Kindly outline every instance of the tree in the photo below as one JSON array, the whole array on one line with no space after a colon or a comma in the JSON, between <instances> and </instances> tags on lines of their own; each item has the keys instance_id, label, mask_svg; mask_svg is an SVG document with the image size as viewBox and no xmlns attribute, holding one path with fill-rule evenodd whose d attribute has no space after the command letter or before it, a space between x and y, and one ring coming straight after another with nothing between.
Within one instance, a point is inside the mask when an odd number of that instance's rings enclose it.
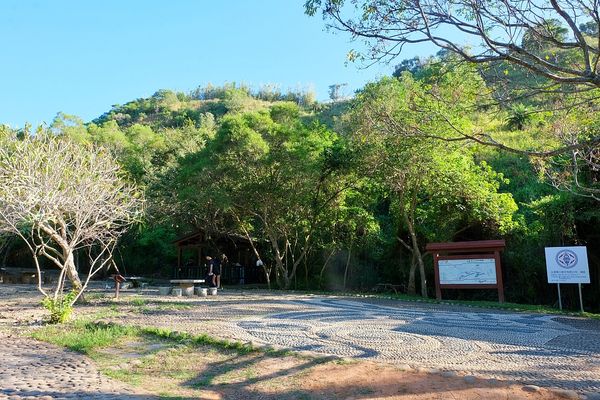
<instances>
[{"instance_id":1,"label":"tree","mask_svg":"<svg viewBox=\"0 0 600 400\"><path fill-rule=\"evenodd\" d=\"M466 61L478 63L487 63L491 61L507 61L524 67L557 83L580 84L591 87L600 87L598 37L589 41L576 23L584 18L598 24L600 17L597 3L592 1L581 1L551 0L544 2L508 0L503 2L483 1L474 2L439 0L411 0L407 1L389 0L364 0L349 2L342 0L307 0L305 4L306 13L313 16L320 10L333 28L351 33L353 38L364 38L369 49L365 57L375 60L392 59L398 56L406 45L428 42L456 54ZM576 50L580 54L579 63L569 67L541 58L521 43L526 34L553 47ZM469 49L464 43L470 39L475 40L478 47ZM566 25L570 38L562 25Z\"/></svg>"},{"instance_id":2,"label":"tree","mask_svg":"<svg viewBox=\"0 0 600 400\"><path fill-rule=\"evenodd\" d=\"M327 229L324 214L337 202L348 184L338 177L337 169L328 153L335 141L335 135L320 125L305 126L300 122L296 106L288 105L273 107L270 113L247 113L225 117L214 139L208 142L205 149L184 161L177 181L179 186L177 203L179 207L197 227L211 228L221 233L233 231L247 235L249 239L257 239L263 246L255 251L267 251L274 264L275 277L280 287L289 288L299 268L312 250L316 230ZM269 282L269 266L265 265L265 276ZM268 257L261 257L265 262Z\"/></svg>"},{"instance_id":3,"label":"tree","mask_svg":"<svg viewBox=\"0 0 600 400\"><path fill-rule=\"evenodd\" d=\"M120 236L140 215L142 203L141 195L136 188L123 180L120 169L111 155L102 148L89 145L80 145L69 139L57 137L49 133L40 132L35 136L26 137L21 140L14 137L6 138L0 151L0 232L19 236L27 245L32 254L38 273L38 290L51 302L58 303L63 301L63 290L65 279L70 279L75 294L67 299L69 308L82 295L91 277L111 261L112 251ZM41 267L41 258L46 259L60 270L59 280L52 293L42 288ZM75 254L79 251L87 253L89 260L89 270L82 283L75 260Z\"/></svg>"},{"instance_id":4,"label":"tree","mask_svg":"<svg viewBox=\"0 0 600 400\"><path fill-rule=\"evenodd\" d=\"M339 83L335 84L329 85L329 98L334 102L336 102L344 99L343 88L344 88L349 84L345 83Z\"/></svg>"},{"instance_id":5,"label":"tree","mask_svg":"<svg viewBox=\"0 0 600 400\"><path fill-rule=\"evenodd\" d=\"M503 65L526 71L533 76L521 85L517 100L537 95L546 96L550 93L559 97L545 103L549 109L566 111L597 101L600 88L600 35L596 28L600 19L599 4L593 1L551 0L544 2L508 0L503 2L483 1L472 2L440 0L362 0L349 2L342 0L307 0L305 4L306 13L313 16L320 10L329 27L350 33L354 39L363 39L368 50L362 53L351 51L351 58L373 61L392 60L401 54L405 46L422 43L431 43L455 56L459 60L486 67ZM510 146L495 139L491 133L483 130L471 131L455 128L453 135L444 139L470 141L535 158L558 159L562 170L552 175L554 186L567 187L575 193L600 199L600 191L595 181L585 180L583 176L599 169L598 150L600 143L600 130L591 131L582 127L579 134L566 140L557 131L552 146L535 150ZM475 48L467 46L468 41L474 41ZM502 68L510 79L509 68ZM569 158L572 162L560 162Z\"/></svg>"},{"instance_id":6,"label":"tree","mask_svg":"<svg viewBox=\"0 0 600 400\"><path fill-rule=\"evenodd\" d=\"M432 240L450 240L460 231L476 225L489 226L489 234L508 231L512 224L512 215L517 208L510 195L497 193L502 178L485 165L477 165L464 147L425 139L429 131L442 136L449 125L466 126L471 122L457 111L464 105L459 99L468 102L469 94L474 88L470 83L451 79L435 87L426 86L406 74L399 80L388 78L366 86L357 96L356 102L349 116L348 127L354 142L364 147L364 171L387 187L393 202L400 230L408 235L398 234L397 239L411 255L408 288L409 293L415 293L415 273L418 266L421 283L421 296L427 297L427 288L422 239ZM440 104L432 104L422 95L426 89L442 97L447 93L453 93L457 100L450 108L443 109ZM436 109L435 113L426 111Z\"/></svg>"}]
</instances>

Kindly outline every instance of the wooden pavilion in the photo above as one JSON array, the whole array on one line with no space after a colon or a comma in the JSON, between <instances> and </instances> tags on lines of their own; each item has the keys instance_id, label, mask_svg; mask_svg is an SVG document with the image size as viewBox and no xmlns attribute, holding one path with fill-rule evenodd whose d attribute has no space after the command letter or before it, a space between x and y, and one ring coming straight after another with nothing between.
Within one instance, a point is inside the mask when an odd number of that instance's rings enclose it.
<instances>
[{"instance_id":1,"label":"wooden pavilion","mask_svg":"<svg viewBox=\"0 0 600 400\"><path fill-rule=\"evenodd\" d=\"M172 273L174 278L194 279L205 278L208 272L208 267L206 256L219 257L224 253L229 261L222 266L221 281L226 284L262 283L264 279L264 274L261 268L256 266L257 259L252 249L250 241L245 236L233 234L211 235L202 229L173 241L178 249L177 265Z\"/></svg>"}]
</instances>

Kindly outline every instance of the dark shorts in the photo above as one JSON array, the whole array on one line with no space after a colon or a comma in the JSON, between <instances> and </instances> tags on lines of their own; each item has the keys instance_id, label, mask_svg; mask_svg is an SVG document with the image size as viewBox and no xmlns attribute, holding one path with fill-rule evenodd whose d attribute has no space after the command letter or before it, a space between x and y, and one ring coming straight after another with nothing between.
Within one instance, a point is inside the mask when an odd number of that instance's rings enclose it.
<instances>
[{"instance_id":1,"label":"dark shorts","mask_svg":"<svg viewBox=\"0 0 600 400\"><path fill-rule=\"evenodd\" d=\"M221 270L219 269L214 269L213 271L214 275L220 276L221 274Z\"/></svg>"}]
</instances>

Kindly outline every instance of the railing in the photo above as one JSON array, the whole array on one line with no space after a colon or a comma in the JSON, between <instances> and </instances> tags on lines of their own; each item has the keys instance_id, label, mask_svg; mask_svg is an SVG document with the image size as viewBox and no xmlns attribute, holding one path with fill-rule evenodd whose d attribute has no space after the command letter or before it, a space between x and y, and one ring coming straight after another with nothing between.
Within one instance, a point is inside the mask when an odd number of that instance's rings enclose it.
<instances>
[{"instance_id":1,"label":"railing","mask_svg":"<svg viewBox=\"0 0 600 400\"><path fill-rule=\"evenodd\" d=\"M235 285L254 283L260 283L264 282L264 274L261 267L245 267L233 264L226 264L222 269L221 279L224 284ZM203 266L174 266L172 272L173 279L205 279L208 273L207 267Z\"/></svg>"}]
</instances>

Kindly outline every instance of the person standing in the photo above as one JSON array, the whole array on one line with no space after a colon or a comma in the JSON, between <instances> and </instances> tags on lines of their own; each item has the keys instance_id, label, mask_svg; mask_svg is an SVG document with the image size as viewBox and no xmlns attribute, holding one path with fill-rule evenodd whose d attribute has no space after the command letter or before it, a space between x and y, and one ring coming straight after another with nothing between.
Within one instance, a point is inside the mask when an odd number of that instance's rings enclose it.
<instances>
[{"instance_id":1,"label":"person standing","mask_svg":"<svg viewBox=\"0 0 600 400\"><path fill-rule=\"evenodd\" d=\"M220 262L219 269L220 267L219 275L216 276L217 286L220 289L222 289L220 278L221 273L220 272L227 267L228 261L228 256L227 258L226 254L222 253L220 257Z\"/></svg>"},{"instance_id":2,"label":"person standing","mask_svg":"<svg viewBox=\"0 0 600 400\"><path fill-rule=\"evenodd\" d=\"M215 287L220 288L221 263L220 258L213 258L207 255L206 259L208 262L209 269L208 272L209 279L211 280L211 287Z\"/></svg>"},{"instance_id":3,"label":"person standing","mask_svg":"<svg viewBox=\"0 0 600 400\"><path fill-rule=\"evenodd\" d=\"M208 281L210 287L214 287L215 285L215 280L216 278L214 272L214 261L212 257L210 256L206 256L206 260L208 265L207 279L207 283Z\"/></svg>"}]
</instances>

